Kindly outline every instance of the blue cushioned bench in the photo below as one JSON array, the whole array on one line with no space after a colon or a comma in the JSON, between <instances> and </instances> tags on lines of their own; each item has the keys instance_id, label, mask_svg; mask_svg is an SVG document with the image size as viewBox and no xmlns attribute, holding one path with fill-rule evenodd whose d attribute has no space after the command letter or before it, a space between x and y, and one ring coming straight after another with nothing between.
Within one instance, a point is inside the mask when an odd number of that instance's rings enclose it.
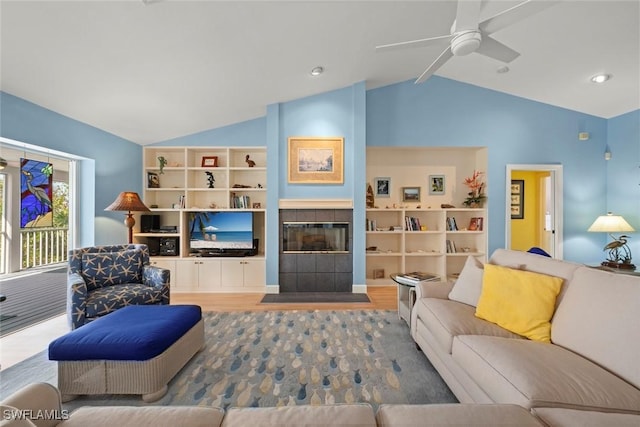
<instances>
[{"instance_id":1,"label":"blue cushioned bench","mask_svg":"<svg viewBox=\"0 0 640 427\"><path fill-rule=\"evenodd\" d=\"M58 361L58 386L65 402L83 394L140 394L147 403L161 398L167 391L167 384L175 375L204 345L204 326L200 307L195 305L134 305L125 307L74 330L50 343L48 359Z\"/></svg>"}]
</instances>

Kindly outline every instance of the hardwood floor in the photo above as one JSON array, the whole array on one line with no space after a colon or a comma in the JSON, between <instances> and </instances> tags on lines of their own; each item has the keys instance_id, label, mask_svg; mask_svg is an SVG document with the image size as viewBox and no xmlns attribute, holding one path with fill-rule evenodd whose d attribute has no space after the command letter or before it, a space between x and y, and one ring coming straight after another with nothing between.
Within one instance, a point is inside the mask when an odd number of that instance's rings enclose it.
<instances>
[{"instance_id":1,"label":"hardwood floor","mask_svg":"<svg viewBox=\"0 0 640 427\"><path fill-rule=\"evenodd\" d=\"M223 293L171 293L171 304L193 304L200 305L203 311L221 311L225 312L240 311L298 310L351 310L364 309L397 310L396 286L371 286L366 290L370 300L369 303L280 303L259 304L264 294L258 293L229 294Z\"/></svg>"}]
</instances>

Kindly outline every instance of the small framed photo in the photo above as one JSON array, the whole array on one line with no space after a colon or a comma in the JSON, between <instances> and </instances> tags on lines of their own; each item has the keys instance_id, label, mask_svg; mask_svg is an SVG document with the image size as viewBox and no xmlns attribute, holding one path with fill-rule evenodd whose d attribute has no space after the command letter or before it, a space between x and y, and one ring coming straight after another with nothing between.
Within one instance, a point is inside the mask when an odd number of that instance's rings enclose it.
<instances>
[{"instance_id":1,"label":"small framed photo","mask_svg":"<svg viewBox=\"0 0 640 427\"><path fill-rule=\"evenodd\" d=\"M445 175L429 175L429 195L445 195Z\"/></svg>"},{"instance_id":2,"label":"small framed photo","mask_svg":"<svg viewBox=\"0 0 640 427\"><path fill-rule=\"evenodd\" d=\"M159 188L160 186L159 180L159 176L157 173L153 172L147 172L147 188Z\"/></svg>"},{"instance_id":3,"label":"small framed photo","mask_svg":"<svg viewBox=\"0 0 640 427\"><path fill-rule=\"evenodd\" d=\"M390 197L390 177L374 177L375 195L377 197L382 197L386 198Z\"/></svg>"},{"instance_id":4,"label":"small framed photo","mask_svg":"<svg viewBox=\"0 0 640 427\"><path fill-rule=\"evenodd\" d=\"M373 270L373 278L376 279L384 279L385 277L385 270L381 268L378 268Z\"/></svg>"},{"instance_id":5,"label":"small framed photo","mask_svg":"<svg viewBox=\"0 0 640 427\"><path fill-rule=\"evenodd\" d=\"M420 187L403 187L402 190L402 201L405 202L420 202Z\"/></svg>"},{"instance_id":6,"label":"small framed photo","mask_svg":"<svg viewBox=\"0 0 640 427\"><path fill-rule=\"evenodd\" d=\"M203 156L202 158L201 167L218 167L218 156Z\"/></svg>"},{"instance_id":7,"label":"small framed photo","mask_svg":"<svg viewBox=\"0 0 640 427\"><path fill-rule=\"evenodd\" d=\"M254 202L252 205L253 209L260 209L261 207L261 203L257 202Z\"/></svg>"}]
</instances>

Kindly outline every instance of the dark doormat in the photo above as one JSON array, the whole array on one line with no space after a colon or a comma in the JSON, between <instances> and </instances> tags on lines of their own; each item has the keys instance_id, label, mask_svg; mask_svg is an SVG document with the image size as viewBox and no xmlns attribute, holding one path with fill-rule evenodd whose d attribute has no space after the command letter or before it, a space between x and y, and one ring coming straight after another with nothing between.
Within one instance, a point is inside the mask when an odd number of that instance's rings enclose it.
<instances>
[{"instance_id":1,"label":"dark doormat","mask_svg":"<svg viewBox=\"0 0 640 427\"><path fill-rule=\"evenodd\" d=\"M345 303L360 302L369 303L370 301L367 295L360 293L338 292L283 292L285 293L273 294L266 294L261 301L261 303Z\"/></svg>"}]
</instances>

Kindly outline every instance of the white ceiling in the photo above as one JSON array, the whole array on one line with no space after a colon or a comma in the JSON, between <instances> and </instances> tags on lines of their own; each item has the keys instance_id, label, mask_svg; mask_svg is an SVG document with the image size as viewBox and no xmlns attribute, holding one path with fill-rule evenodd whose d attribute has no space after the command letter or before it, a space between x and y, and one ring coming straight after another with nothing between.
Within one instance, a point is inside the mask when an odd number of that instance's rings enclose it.
<instances>
[{"instance_id":1,"label":"white ceiling","mask_svg":"<svg viewBox=\"0 0 640 427\"><path fill-rule=\"evenodd\" d=\"M142 145L264 116L268 104L283 102L348 86L364 80L369 89L416 78L441 53L439 48L422 48L376 54L375 45L448 34L456 9L456 1L206 1L162 0L146 5L140 0L106 1L0 1L1 61L0 88L6 92ZM436 75L605 118L613 117L640 108L640 0L566 0L493 35L498 40L521 53L505 75L495 71L502 64L477 54L452 58ZM519 1L492 0L484 3L481 19L487 18ZM612 73L614 78L601 86L591 83L588 78L599 72ZM313 78L308 72L318 64L327 70L321 77Z\"/></svg>"}]
</instances>

